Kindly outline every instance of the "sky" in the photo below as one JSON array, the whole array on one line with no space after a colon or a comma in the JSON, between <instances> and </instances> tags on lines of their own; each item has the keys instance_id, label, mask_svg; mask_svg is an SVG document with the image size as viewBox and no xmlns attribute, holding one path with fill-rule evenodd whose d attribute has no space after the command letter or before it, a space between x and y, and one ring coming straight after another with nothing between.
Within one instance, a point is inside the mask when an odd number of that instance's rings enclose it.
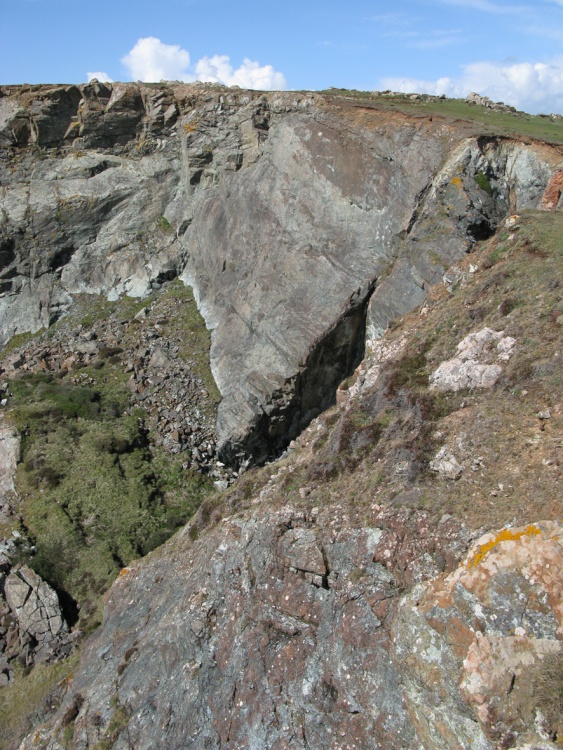
<instances>
[{"instance_id":1,"label":"sky","mask_svg":"<svg viewBox=\"0 0 563 750\"><path fill-rule=\"evenodd\" d=\"M98 0L86 3L79 0L0 0L0 83L80 83L92 78L117 81L204 80L257 89L324 89L330 87L433 93L462 98L473 91L532 113L563 113L563 0L394 0L282 0Z\"/></svg>"}]
</instances>

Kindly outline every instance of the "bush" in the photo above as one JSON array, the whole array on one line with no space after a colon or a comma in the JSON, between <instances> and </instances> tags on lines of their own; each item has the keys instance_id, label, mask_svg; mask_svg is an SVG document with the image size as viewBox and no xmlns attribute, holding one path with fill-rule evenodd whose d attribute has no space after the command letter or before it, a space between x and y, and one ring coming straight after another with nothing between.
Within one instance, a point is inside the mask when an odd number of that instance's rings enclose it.
<instances>
[{"instance_id":1,"label":"bush","mask_svg":"<svg viewBox=\"0 0 563 750\"><path fill-rule=\"evenodd\" d=\"M479 187L490 195L492 194L492 187L489 179L485 173L480 170L475 176L475 181Z\"/></svg>"},{"instance_id":2,"label":"bush","mask_svg":"<svg viewBox=\"0 0 563 750\"><path fill-rule=\"evenodd\" d=\"M426 388L428 385L428 374L426 370L426 355L425 346L415 351L408 351L398 360L393 362L387 374L387 395L392 396L402 389L415 389Z\"/></svg>"}]
</instances>

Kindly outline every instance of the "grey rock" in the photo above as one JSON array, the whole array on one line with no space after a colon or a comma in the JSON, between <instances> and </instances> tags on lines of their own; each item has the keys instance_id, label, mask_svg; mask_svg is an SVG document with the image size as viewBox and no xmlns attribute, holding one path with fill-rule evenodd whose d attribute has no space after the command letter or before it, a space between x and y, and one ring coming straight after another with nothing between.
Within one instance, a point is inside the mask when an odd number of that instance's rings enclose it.
<instances>
[{"instance_id":1,"label":"grey rock","mask_svg":"<svg viewBox=\"0 0 563 750\"><path fill-rule=\"evenodd\" d=\"M20 455L20 438L17 430L6 422L0 414L0 519L2 514L7 515L11 514L15 491L14 481L16 473L17 465Z\"/></svg>"},{"instance_id":2,"label":"grey rock","mask_svg":"<svg viewBox=\"0 0 563 750\"><path fill-rule=\"evenodd\" d=\"M497 382L502 372L502 366L498 363L507 361L512 354L516 342L514 338L503 335L503 331L497 332L488 328L484 328L465 337L457 346L457 356L441 364L430 376L430 384L437 389L445 391L457 391L468 388L490 388Z\"/></svg>"},{"instance_id":3,"label":"grey rock","mask_svg":"<svg viewBox=\"0 0 563 750\"><path fill-rule=\"evenodd\" d=\"M222 396L217 423L218 451L224 462L259 461L281 451L309 420L333 400L337 384L359 362L365 338L378 338L391 320L419 305L442 272L491 232L510 210L537 207L560 157L556 149L497 138L462 137L457 126L407 117L392 123L377 110L340 107L315 94L250 92L196 84L164 83L157 85L91 83L85 86L3 87L0 102L0 143L18 151L1 167L0 345L16 332L40 330L66 313L77 293L102 294L115 301L122 293L141 298L177 275L193 286L199 307L212 333L211 365ZM480 170L489 178L491 193L479 187L474 178ZM41 148L39 157L24 147L33 144Z\"/></svg>"},{"instance_id":4,"label":"grey rock","mask_svg":"<svg viewBox=\"0 0 563 750\"><path fill-rule=\"evenodd\" d=\"M298 570L315 574L322 577L327 574L327 571L323 555L317 544L314 531L302 528L292 529L285 534L283 540L283 548L285 556L290 566Z\"/></svg>"},{"instance_id":5,"label":"grey rock","mask_svg":"<svg viewBox=\"0 0 563 750\"><path fill-rule=\"evenodd\" d=\"M33 571L27 566L16 566L7 577L4 586L6 600L11 610L17 619L21 633L30 635L40 643L51 643L67 632L68 628L62 616L60 606L57 595L54 590Z\"/></svg>"},{"instance_id":6,"label":"grey rock","mask_svg":"<svg viewBox=\"0 0 563 750\"><path fill-rule=\"evenodd\" d=\"M372 559L377 554L383 555L386 540L380 529L343 530L336 544L330 544L332 512L316 514L315 527L304 521L302 512L291 508L221 523L212 536L191 546L188 528L180 533L166 555L154 557L150 564L135 565L113 585L102 629L86 644L83 659L56 719L57 727L78 693L84 698L74 728L75 747L90 747L105 734L111 715L110 701L121 703L129 717L123 733L137 750L160 747L220 748L230 744L237 747L282 747L291 737L290 748L332 749L335 737L345 737L359 747L418 747L414 727L401 705L401 689L388 652L387 631L381 622L397 590L393 575ZM320 573L299 576L285 563L288 556L296 564ZM326 547L331 569L326 588L321 585L325 566L320 545ZM451 543L445 534L438 545ZM353 576L363 570L360 584ZM296 715L301 729L294 733ZM56 737L56 730L45 736Z\"/></svg>"},{"instance_id":7,"label":"grey rock","mask_svg":"<svg viewBox=\"0 0 563 750\"><path fill-rule=\"evenodd\" d=\"M427 516L405 511L372 518L373 526L333 529L340 509L316 512L312 522L299 509L289 507L225 521L192 545L186 528L163 553L131 566L111 589L103 625L86 645L81 661L55 718L38 730L46 747L53 747L70 709L75 706L74 747L89 747L109 735L114 706L120 705L126 718L120 737L138 750L156 747L287 747L328 749L342 738L358 747L489 749L532 731L534 718L525 713L527 667L562 649L557 633L562 619L557 596L561 578L560 525L551 521L478 538L462 561L447 574L437 574L438 559L460 549L460 529L447 520L431 533L416 536L417 523L427 530ZM284 561L297 548L294 561L307 564L325 544L330 567L326 588L317 585L314 575L299 577ZM406 578L414 562L423 566L415 578L420 582L403 597ZM22 750L33 747L35 732L22 743ZM390 552L399 543L402 552L395 560Z\"/></svg>"},{"instance_id":8,"label":"grey rock","mask_svg":"<svg viewBox=\"0 0 563 750\"><path fill-rule=\"evenodd\" d=\"M464 469L459 463L451 450L447 446L443 446L430 462L429 466L431 470L436 472L441 476L447 479L456 480L460 478Z\"/></svg>"}]
</instances>

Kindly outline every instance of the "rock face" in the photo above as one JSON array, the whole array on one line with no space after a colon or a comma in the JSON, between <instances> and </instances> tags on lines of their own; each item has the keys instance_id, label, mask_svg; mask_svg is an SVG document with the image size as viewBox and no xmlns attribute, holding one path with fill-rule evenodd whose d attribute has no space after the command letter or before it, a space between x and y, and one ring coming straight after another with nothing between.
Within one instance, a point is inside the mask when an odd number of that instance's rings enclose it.
<instances>
[{"instance_id":1,"label":"rock face","mask_svg":"<svg viewBox=\"0 0 563 750\"><path fill-rule=\"evenodd\" d=\"M515 735L537 739L530 673L547 658L560 653L562 628L560 540L563 528L554 522L506 530L478 539L460 565L447 574L463 543L459 527L446 519L432 531L424 513L379 511L374 505L367 526L336 530L342 521L337 508L308 515L291 507L226 522L204 544L190 544L187 529L160 555L125 571L111 591L105 623L89 644L53 727L33 732L21 748L56 748L56 737L72 716L73 748L86 748L105 741L115 747L272 748L477 748L509 747ZM401 599L401 588L415 584L412 594Z\"/></svg>"},{"instance_id":2,"label":"rock face","mask_svg":"<svg viewBox=\"0 0 563 750\"><path fill-rule=\"evenodd\" d=\"M41 662L53 662L69 655L76 647L76 642L81 634L78 630L71 634L64 618L56 592L32 570L27 566L16 565L10 569L10 557L15 551L15 546L2 541L0 559L0 581L3 595L0 595L0 687L6 685L13 677L16 662L28 667Z\"/></svg>"},{"instance_id":3,"label":"rock face","mask_svg":"<svg viewBox=\"0 0 563 750\"><path fill-rule=\"evenodd\" d=\"M563 630L561 535L560 524L547 522L518 529L505 529L485 536L473 545L464 561L455 572L425 588L419 587L401 603L394 627L394 655L402 673L406 705L425 747L440 748L511 747L517 737L536 740L534 726L542 732L542 707L533 698L534 683L541 675L543 662L561 654ZM545 713L551 707L543 705Z\"/></svg>"},{"instance_id":4,"label":"rock face","mask_svg":"<svg viewBox=\"0 0 563 750\"><path fill-rule=\"evenodd\" d=\"M0 519L5 515L11 511L14 501L15 486L14 481L18 461L20 454L20 438L16 430L10 425L6 424L2 416L0 414Z\"/></svg>"},{"instance_id":5,"label":"rock face","mask_svg":"<svg viewBox=\"0 0 563 750\"><path fill-rule=\"evenodd\" d=\"M12 333L38 330L66 312L77 292L141 296L178 274L192 285L212 336L211 363L222 396L217 425L219 452L226 461L261 460L276 452L331 400L337 383L360 361L366 326L371 339L379 335L391 320L422 302L428 286L479 240L488 236L508 210L537 206L561 157L555 148L477 135L467 128L440 120L382 113L372 101L357 107L314 94L245 92L192 84L91 84L84 86L2 87L0 101L0 146L3 150L0 255L0 325L4 342Z\"/></svg>"}]
</instances>

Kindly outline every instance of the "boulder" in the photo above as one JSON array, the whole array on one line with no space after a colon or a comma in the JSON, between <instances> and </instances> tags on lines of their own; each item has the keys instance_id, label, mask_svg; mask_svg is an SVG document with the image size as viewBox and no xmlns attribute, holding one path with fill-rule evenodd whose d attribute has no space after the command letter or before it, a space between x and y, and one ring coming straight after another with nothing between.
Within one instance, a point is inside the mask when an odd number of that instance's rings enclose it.
<instances>
[{"instance_id":1,"label":"boulder","mask_svg":"<svg viewBox=\"0 0 563 750\"><path fill-rule=\"evenodd\" d=\"M39 646L52 646L55 642L68 633L68 627L62 615L57 593L31 569L26 565L14 567L5 580L4 588L6 600L12 612L17 619L20 631L28 634L38 642Z\"/></svg>"},{"instance_id":2,"label":"boulder","mask_svg":"<svg viewBox=\"0 0 563 750\"><path fill-rule=\"evenodd\" d=\"M447 391L458 391L463 389L482 388L490 388L497 382L502 372L502 366L498 363L507 361L510 357L516 342L514 338L504 336L502 331L496 332L487 327L465 337L457 346L457 356L441 364L430 376L430 384L438 390Z\"/></svg>"},{"instance_id":3,"label":"boulder","mask_svg":"<svg viewBox=\"0 0 563 750\"><path fill-rule=\"evenodd\" d=\"M455 480L459 479L462 476L463 468L459 463L451 450L447 446L443 446L431 461L429 465L431 470L436 472L441 476L448 479Z\"/></svg>"}]
</instances>

